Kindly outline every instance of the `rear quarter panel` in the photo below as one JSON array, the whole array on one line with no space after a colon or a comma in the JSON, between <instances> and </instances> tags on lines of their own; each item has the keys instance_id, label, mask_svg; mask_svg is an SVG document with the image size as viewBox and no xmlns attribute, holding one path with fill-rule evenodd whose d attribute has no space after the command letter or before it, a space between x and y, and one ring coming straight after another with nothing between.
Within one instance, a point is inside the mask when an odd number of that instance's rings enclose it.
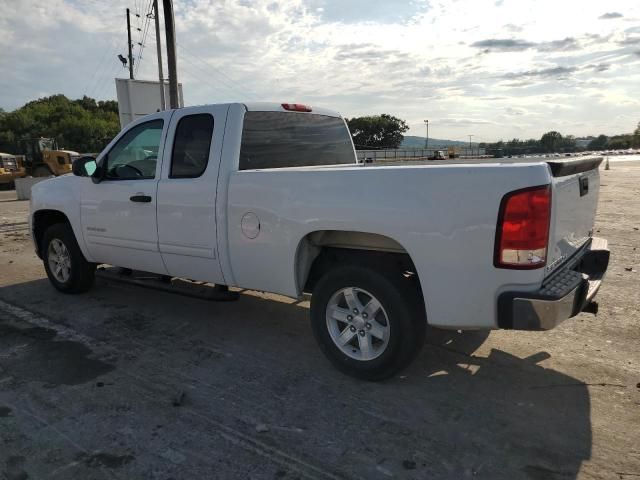
<instances>
[{"instance_id":1,"label":"rear quarter panel","mask_svg":"<svg viewBox=\"0 0 640 480\"><path fill-rule=\"evenodd\" d=\"M454 328L496 328L496 297L501 290L515 286L522 290L538 288L544 275L543 270L518 271L497 269L493 266L494 238L499 205L504 194L508 191L551 182L546 164L495 165L452 165L361 168L357 166L309 169L283 169L233 172L229 175L228 194L228 252L232 283L241 287L274 292L296 297L301 293L296 276L296 252L301 240L309 233L320 230L347 230L385 235L400 243L409 254L417 268L425 299L428 322L435 326ZM242 234L242 217L248 213L254 213L260 220L260 233L254 240Z\"/></svg>"}]
</instances>

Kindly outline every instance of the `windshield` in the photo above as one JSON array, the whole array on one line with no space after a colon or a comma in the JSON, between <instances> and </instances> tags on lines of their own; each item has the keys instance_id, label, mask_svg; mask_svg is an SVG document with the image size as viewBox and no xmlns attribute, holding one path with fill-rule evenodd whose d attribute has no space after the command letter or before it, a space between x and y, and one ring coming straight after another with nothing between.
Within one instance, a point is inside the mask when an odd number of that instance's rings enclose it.
<instances>
[{"instance_id":1,"label":"windshield","mask_svg":"<svg viewBox=\"0 0 640 480\"><path fill-rule=\"evenodd\" d=\"M240 156L240 170L346 164L355 164L356 160L348 128L342 118L315 114L283 112L247 112L245 115Z\"/></svg>"},{"instance_id":2,"label":"windshield","mask_svg":"<svg viewBox=\"0 0 640 480\"><path fill-rule=\"evenodd\" d=\"M57 144L55 140L56 139L46 138L40 138L38 141L40 151L49 150L57 150Z\"/></svg>"}]
</instances>

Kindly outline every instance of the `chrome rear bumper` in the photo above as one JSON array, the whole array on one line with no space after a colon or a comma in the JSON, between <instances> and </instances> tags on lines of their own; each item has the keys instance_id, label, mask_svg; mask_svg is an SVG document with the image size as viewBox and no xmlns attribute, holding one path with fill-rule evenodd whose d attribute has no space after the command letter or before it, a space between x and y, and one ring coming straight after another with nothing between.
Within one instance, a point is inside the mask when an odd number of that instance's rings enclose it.
<instances>
[{"instance_id":1,"label":"chrome rear bumper","mask_svg":"<svg viewBox=\"0 0 640 480\"><path fill-rule=\"evenodd\" d=\"M597 312L597 305L592 302L600 287L608 266L610 253L607 247L607 240L599 238L592 238L589 245L568 263L545 280L541 289L535 292L505 292L500 295L498 301L498 324L500 328L523 330L550 330L563 321L576 315L582 311Z\"/></svg>"}]
</instances>

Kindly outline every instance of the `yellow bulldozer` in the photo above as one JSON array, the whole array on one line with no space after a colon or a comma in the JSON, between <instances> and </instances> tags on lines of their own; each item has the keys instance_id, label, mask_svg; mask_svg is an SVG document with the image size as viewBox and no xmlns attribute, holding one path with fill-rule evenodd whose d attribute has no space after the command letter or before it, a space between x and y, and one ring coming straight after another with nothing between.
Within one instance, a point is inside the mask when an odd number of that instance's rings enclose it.
<instances>
[{"instance_id":1,"label":"yellow bulldozer","mask_svg":"<svg viewBox=\"0 0 640 480\"><path fill-rule=\"evenodd\" d=\"M21 166L18 158L14 155L6 153L0 153L0 189L8 187L12 189L15 179L23 177L25 174L25 169Z\"/></svg>"},{"instance_id":2,"label":"yellow bulldozer","mask_svg":"<svg viewBox=\"0 0 640 480\"><path fill-rule=\"evenodd\" d=\"M55 138L36 138L24 139L20 141L20 146L24 154L20 159L27 176L40 177L56 176L71 173L73 161L81 156L76 152L67 150L59 149Z\"/></svg>"}]
</instances>

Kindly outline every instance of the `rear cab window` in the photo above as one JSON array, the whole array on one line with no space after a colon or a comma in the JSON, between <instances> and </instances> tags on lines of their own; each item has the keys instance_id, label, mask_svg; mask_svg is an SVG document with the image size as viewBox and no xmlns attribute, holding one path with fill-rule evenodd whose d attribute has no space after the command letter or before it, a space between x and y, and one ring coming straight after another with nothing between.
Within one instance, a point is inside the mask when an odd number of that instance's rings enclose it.
<instances>
[{"instance_id":1,"label":"rear cab window","mask_svg":"<svg viewBox=\"0 0 640 480\"><path fill-rule=\"evenodd\" d=\"M196 178L201 176L206 169L208 162L214 126L214 120L212 115L206 114L200 114L188 115L180 119L177 126L173 146L171 163L170 178Z\"/></svg>"},{"instance_id":2,"label":"rear cab window","mask_svg":"<svg viewBox=\"0 0 640 480\"><path fill-rule=\"evenodd\" d=\"M240 155L239 168L241 170L348 164L356 164L356 159L348 129L342 118L317 114L286 112L276 112L250 111L245 113Z\"/></svg>"}]
</instances>

